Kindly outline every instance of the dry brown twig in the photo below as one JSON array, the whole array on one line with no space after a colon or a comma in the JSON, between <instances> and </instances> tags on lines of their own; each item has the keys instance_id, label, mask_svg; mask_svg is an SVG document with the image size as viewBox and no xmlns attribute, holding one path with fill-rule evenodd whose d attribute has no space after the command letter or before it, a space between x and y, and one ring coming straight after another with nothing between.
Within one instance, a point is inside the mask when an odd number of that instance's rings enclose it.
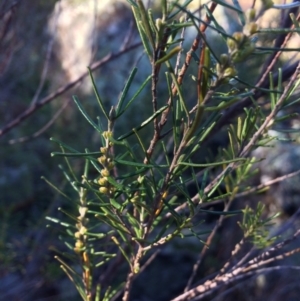
<instances>
[{"instance_id":1,"label":"dry brown twig","mask_svg":"<svg viewBox=\"0 0 300 301\"><path fill-rule=\"evenodd\" d=\"M213 282L209 281L193 290L190 290L190 294L186 294L191 285L192 281L201 262L207 248L205 245L198 260L194 265L193 272L184 291L185 293L172 301L187 300L199 300L206 295L205 291L215 290L218 285L219 277L220 277L221 281L230 281L231 274L235 277L239 275L239 270L235 270L228 275L224 275L225 271L229 266L230 261L226 263L216 278L214 278ZM283 94L272 112L267 117L265 121L248 144L243 149L240 154L240 156L245 157L249 154L253 146L268 126L271 120L275 117L292 86L299 74L300 70L300 65L299 63L293 75L283 93ZM257 258L256 265L252 265L242 271L247 274L251 269L257 269L262 265L282 259L286 256L290 256L300 250L295 248L295 250L282 254L264 261L261 257ZM266 65L258 83L258 88L264 83L267 76L277 61L282 52L280 51L275 54L270 63L272 64ZM254 192L265 187L299 174L300 170L278 178L251 189L251 192L247 191L240 195L239 196ZM226 171L223 171L220 176L208 185L205 189L206 192L210 191L220 178L224 175ZM290 32L285 38L281 47L284 47L292 35ZM242 242L236 247L236 248L232 255L231 259L239 252ZM207 240L208 246L210 243L213 236L214 238L215 231L213 231ZM215 229L219 227L224 217L222 215L216 224ZM194 203L199 201L199 196L197 195L192 198ZM176 208L177 212L185 207L186 203ZM233 169L236 167L236 163L232 163L228 168ZM193 298L196 296L195 292L199 293L199 298ZM249 264L254 263L251 260ZM263 253L266 255L270 253Z\"/></svg>"},{"instance_id":2,"label":"dry brown twig","mask_svg":"<svg viewBox=\"0 0 300 301\"><path fill-rule=\"evenodd\" d=\"M147 151L147 155L143 163L148 163L150 157L152 156L154 149L160 138L161 132L163 128L167 121L168 115L170 111L171 107L172 98L170 97L167 101L168 108L163 112L160 120L157 126L157 130L154 134ZM197 51L200 42L201 36L198 32L197 35L193 42L191 49L187 53L184 63L177 77L177 81L179 86L182 84L183 80L191 61L192 57L192 53ZM206 32L207 26L210 22L209 16L207 14L204 22L200 24L199 31L202 33ZM209 8L210 12L213 13L218 3L212 2ZM177 93L177 87L173 82L172 89L172 93L173 98ZM179 52L178 57L181 56Z\"/></svg>"},{"instance_id":3,"label":"dry brown twig","mask_svg":"<svg viewBox=\"0 0 300 301\"><path fill-rule=\"evenodd\" d=\"M20 124L32 115L41 108L49 103L59 96L63 94L80 83L83 79L89 75L87 70L74 80L65 85L60 87L55 91L29 107L22 113L16 117L2 128L0 131L0 137L7 133L14 128ZM125 49L119 51L115 53L110 53L100 60L96 62L91 65L90 70L93 71L101 67L109 62L118 58L124 54L142 45L138 42L129 46Z\"/></svg>"},{"instance_id":4,"label":"dry brown twig","mask_svg":"<svg viewBox=\"0 0 300 301\"><path fill-rule=\"evenodd\" d=\"M46 124L33 134L31 135L9 140L8 144L13 144L26 142L33 139L37 138L50 128L59 117L62 113L67 107L70 103L70 99L67 100L67 101L63 103L63 104L51 118Z\"/></svg>"}]
</instances>

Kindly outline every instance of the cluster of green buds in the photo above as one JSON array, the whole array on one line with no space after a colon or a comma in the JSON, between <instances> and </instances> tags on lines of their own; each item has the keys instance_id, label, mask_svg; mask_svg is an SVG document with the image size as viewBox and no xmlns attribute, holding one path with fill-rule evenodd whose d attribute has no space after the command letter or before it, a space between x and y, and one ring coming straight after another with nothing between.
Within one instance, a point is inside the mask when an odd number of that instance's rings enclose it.
<instances>
[{"instance_id":1,"label":"cluster of green buds","mask_svg":"<svg viewBox=\"0 0 300 301\"><path fill-rule=\"evenodd\" d=\"M84 206L80 206L79 209L79 216L77 217L78 221L76 225L77 231L74 235L76 240L75 243L74 251L77 253L82 253L80 252L84 251L86 236L87 229L84 225L88 222L88 218L87 220L86 215L88 208Z\"/></svg>"},{"instance_id":2,"label":"cluster of green buds","mask_svg":"<svg viewBox=\"0 0 300 301\"><path fill-rule=\"evenodd\" d=\"M240 62L247 58L255 49L255 44L252 37L258 30L259 28L255 21L256 13L255 9L249 9L246 13L246 23L243 29L243 32L235 32L231 38L227 40L227 44L231 58L233 62Z\"/></svg>"},{"instance_id":3,"label":"cluster of green buds","mask_svg":"<svg viewBox=\"0 0 300 301\"><path fill-rule=\"evenodd\" d=\"M220 63L217 64L216 67L217 74L219 82L220 81L227 81L231 78L235 76L237 73L236 69L235 68L229 55L227 54L222 54L220 57Z\"/></svg>"},{"instance_id":4,"label":"cluster of green buds","mask_svg":"<svg viewBox=\"0 0 300 301\"><path fill-rule=\"evenodd\" d=\"M77 221L76 225L77 231L74 235L76 240L75 243L74 250L81 258L83 266L84 266L83 273L84 282L88 285L89 285L90 281L90 264L89 253L87 247L87 235L88 229L84 226L88 224L89 219L86 216L88 209L84 203L85 203L86 197L86 189L82 187L81 192L80 198L84 201L79 207L79 216L77 217Z\"/></svg>"},{"instance_id":5,"label":"cluster of green buds","mask_svg":"<svg viewBox=\"0 0 300 301\"><path fill-rule=\"evenodd\" d=\"M109 153L109 149L112 144L113 143L109 140L112 136L112 132L108 131L104 131L102 135L106 141L106 146L100 148L100 151L102 155L98 158L98 162L102 165L103 168L100 173L101 175L99 179L98 178L98 183L100 186L99 191L103 194L110 196L114 194L115 190L115 187L110 184L108 180L108 178L111 174L111 170L112 171L114 167L114 163Z\"/></svg>"},{"instance_id":6,"label":"cluster of green buds","mask_svg":"<svg viewBox=\"0 0 300 301\"><path fill-rule=\"evenodd\" d=\"M252 42L251 37L242 32L235 32L232 37L232 39L227 39L227 44L231 58L231 59L234 63L241 62L247 58L255 49L255 44Z\"/></svg>"},{"instance_id":7,"label":"cluster of green buds","mask_svg":"<svg viewBox=\"0 0 300 301\"><path fill-rule=\"evenodd\" d=\"M254 40L252 36L257 32L259 28L256 22L256 13L255 9L249 9L246 13L246 23L243 29L243 32L235 32L232 37L227 39L228 54L222 54L220 58L220 62L217 64L216 68L218 79L223 81L235 76L237 72L234 66L234 63L243 62L255 49L255 44Z\"/></svg>"}]
</instances>

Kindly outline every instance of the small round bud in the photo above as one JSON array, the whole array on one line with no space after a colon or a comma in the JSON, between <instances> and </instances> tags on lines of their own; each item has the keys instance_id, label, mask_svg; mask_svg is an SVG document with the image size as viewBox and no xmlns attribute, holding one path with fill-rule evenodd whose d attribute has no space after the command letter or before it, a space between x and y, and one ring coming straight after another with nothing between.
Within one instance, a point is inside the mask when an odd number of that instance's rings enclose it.
<instances>
[{"instance_id":1,"label":"small round bud","mask_svg":"<svg viewBox=\"0 0 300 301\"><path fill-rule=\"evenodd\" d=\"M86 234L87 230L87 228L82 226L79 232L80 232L81 236L82 235Z\"/></svg>"},{"instance_id":2,"label":"small round bud","mask_svg":"<svg viewBox=\"0 0 300 301\"><path fill-rule=\"evenodd\" d=\"M137 178L138 183L141 183L139 184L143 183L143 182L145 178L144 176L139 175L138 180Z\"/></svg>"},{"instance_id":3,"label":"small round bud","mask_svg":"<svg viewBox=\"0 0 300 301\"><path fill-rule=\"evenodd\" d=\"M84 246L83 242L81 240L77 240L75 244L75 248L78 249L82 249Z\"/></svg>"},{"instance_id":4,"label":"small round bud","mask_svg":"<svg viewBox=\"0 0 300 301\"><path fill-rule=\"evenodd\" d=\"M113 195L115 193L116 189L115 187L110 187L109 192L109 194Z\"/></svg>"},{"instance_id":5,"label":"small round bud","mask_svg":"<svg viewBox=\"0 0 300 301\"><path fill-rule=\"evenodd\" d=\"M100 164L105 165L107 161L107 157L104 155L100 157L99 156L98 160Z\"/></svg>"},{"instance_id":6,"label":"small round bud","mask_svg":"<svg viewBox=\"0 0 300 301\"><path fill-rule=\"evenodd\" d=\"M237 49L237 45L235 41L233 39L229 38L227 40L227 44L229 51L230 52L235 51L233 50Z\"/></svg>"},{"instance_id":7,"label":"small round bud","mask_svg":"<svg viewBox=\"0 0 300 301\"><path fill-rule=\"evenodd\" d=\"M250 42L247 45L240 50L232 54L232 61L235 62L241 62L247 58L255 49L255 44L254 44Z\"/></svg>"},{"instance_id":8,"label":"small round bud","mask_svg":"<svg viewBox=\"0 0 300 301\"><path fill-rule=\"evenodd\" d=\"M252 35L254 34L258 31L259 27L258 24L257 24L253 22L253 23L248 24L250 25L249 31L251 36Z\"/></svg>"},{"instance_id":9,"label":"small round bud","mask_svg":"<svg viewBox=\"0 0 300 301\"><path fill-rule=\"evenodd\" d=\"M110 174L109 169L108 171L105 167L105 169L102 169L101 172L100 172L103 177L108 177Z\"/></svg>"},{"instance_id":10,"label":"small round bud","mask_svg":"<svg viewBox=\"0 0 300 301\"><path fill-rule=\"evenodd\" d=\"M184 23L185 21L185 16L181 16L179 19L179 23Z\"/></svg>"},{"instance_id":11,"label":"small round bud","mask_svg":"<svg viewBox=\"0 0 300 301\"><path fill-rule=\"evenodd\" d=\"M139 273L140 269L140 265L138 264L137 263L134 267L134 273L137 274Z\"/></svg>"},{"instance_id":12,"label":"small round bud","mask_svg":"<svg viewBox=\"0 0 300 301\"><path fill-rule=\"evenodd\" d=\"M77 239L79 239L81 236L80 232L78 231L74 233L74 237Z\"/></svg>"},{"instance_id":13,"label":"small round bud","mask_svg":"<svg viewBox=\"0 0 300 301\"><path fill-rule=\"evenodd\" d=\"M156 29L157 27L158 31L162 28L163 24L164 24L161 18L157 18L155 21Z\"/></svg>"},{"instance_id":14,"label":"small round bud","mask_svg":"<svg viewBox=\"0 0 300 301\"><path fill-rule=\"evenodd\" d=\"M229 61L229 56L226 54L221 54L220 57L220 61L221 65L226 66L228 65Z\"/></svg>"},{"instance_id":15,"label":"small round bud","mask_svg":"<svg viewBox=\"0 0 300 301\"><path fill-rule=\"evenodd\" d=\"M103 154L107 154L108 150L108 148L106 147L100 147L100 152Z\"/></svg>"},{"instance_id":16,"label":"small round bud","mask_svg":"<svg viewBox=\"0 0 300 301\"><path fill-rule=\"evenodd\" d=\"M104 131L102 134L102 136L106 139L108 139L112 137L112 132L110 131Z\"/></svg>"},{"instance_id":17,"label":"small round bud","mask_svg":"<svg viewBox=\"0 0 300 301\"><path fill-rule=\"evenodd\" d=\"M274 6L274 2L271 0L263 0L262 2L264 9L269 9L273 7Z\"/></svg>"},{"instance_id":18,"label":"small round bud","mask_svg":"<svg viewBox=\"0 0 300 301\"><path fill-rule=\"evenodd\" d=\"M130 199L131 204L132 203L136 203L139 199L139 196L134 196L134 197Z\"/></svg>"},{"instance_id":19,"label":"small round bud","mask_svg":"<svg viewBox=\"0 0 300 301\"><path fill-rule=\"evenodd\" d=\"M242 45L244 42L246 37L244 33L240 32L235 32L233 35L233 37L236 41L238 44L238 46Z\"/></svg>"},{"instance_id":20,"label":"small round bud","mask_svg":"<svg viewBox=\"0 0 300 301\"><path fill-rule=\"evenodd\" d=\"M101 186L105 186L108 182L107 177L102 177L98 179L98 184Z\"/></svg>"},{"instance_id":21,"label":"small round bud","mask_svg":"<svg viewBox=\"0 0 300 301\"><path fill-rule=\"evenodd\" d=\"M226 68L223 74L224 79L226 77L234 77L237 73L235 69L231 67L227 68Z\"/></svg>"},{"instance_id":22,"label":"small round bud","mask_svg":"<svg viewBox=\"0 0 300 301\"><path fill-rule=\"evenodd\" d=\"M109 191L107 187L100 187L99 189L100 193L104 194L108 194Z\"/></svg>"},{"instance_id":23,"label":"small round bud","mask_svg":"<svg viewBox=\"0 0 300 301\"><path fill-rule=\"evenodd\" d=\"M115 165L114 166L114 162L109 162L107 165L107 169L110 170L112 170L113 169Z\"/></svg>"},{"instance_id":24,"label":"small round bud","mask_svg":"<svg viewBox=\"0 0 300 301\"><path fill-rule=\"evenodd\" d=\"M256 14L256 10L253 8L251 8L247 10L246 13L246 17L249 22L251 22L255 21Z\"/></svg>"},{"instance_id":25,"label":"small round bud","mask_svg":"<svg viewBox=\"0 0 300 301\"><path fill-rule=\"evenodd\" d=\"M258 24L257 24L253 22L246 24L243 30L244 34L249 36L254 34L258 31L259 27Z\"/></svg>"},{"instance_id":26,"label":"small round bud","mask_svg":"<svg viewBox=\"0 0 300 301\"><path fill-rule=\"evenodd\" d=\"M222 69L223 69L221 65L218 63L216 65L216 72L218 77L220 77L222 73Z\"/></svg>"}]
</instances>

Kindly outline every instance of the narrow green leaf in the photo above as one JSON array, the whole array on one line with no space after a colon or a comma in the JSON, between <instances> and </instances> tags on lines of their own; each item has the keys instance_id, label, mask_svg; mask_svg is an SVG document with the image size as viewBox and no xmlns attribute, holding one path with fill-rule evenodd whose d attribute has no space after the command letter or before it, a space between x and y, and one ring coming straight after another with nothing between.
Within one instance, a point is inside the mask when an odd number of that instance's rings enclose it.
<instances>
[{"instance_id":1,"label":"narrow green leaf","mask_svg":"<svg viewBox=\"0 0 300 301\"><path fill-rule=\"evenodd\" d=\"M227 167L224 174L223 174L215 185L212 189L212 190L207 193L207 195L209 198L212 194L213 196L213 194L224 181L225 177L232 171L232 168Z\"/></svg>"},{"instance_id":2,"label":"narrow green leaf","mask_svg":"<svg viewBox=\"0 0 300 301\"><path fill-rule=\"evenodd\" d=\"M124 257L127 261L129 265L130 267L131 265L131 263L129 258L125 251L122 247L120 243L116 237L114 236L111 238L113 241L117 246L123 255Z\"/></svg>"},{"instance_id":3,"label":"narrow green leaf","mask_svg":"<svg viewBox=\"0 0 300 301\"><path fill-rule=\"evenodd\" d=\"M132 0L127 0L128 3L133 6L133 7L138 8L137 4Z\"/></svg>"},{"instance_id":4,"label":"narrow green leaf","mask_svg":"<svg viewBox=\"0 0 300 301\"><path fill-rule=\"evenodd\" d=\"M236 133L236 137L238 138L241 143L242 139L242 118L240 117L238 117L238 121ZM234 128L232 126L231 129L232 127L232 132L234 132Z\"/></svg>"},{"instance_id":5,"label":"narrow green leaf","mask_svg":"<svg viewBox=\"0 0 300 301\"><path fill-rule=\"evenodd\" d=\"M136 74L138 69L135 67L131 72L127 81L125 85L119 100L117 105L116 108L116 115L118 116L123 107L124 102L127 95L129 89Z\"/></svg>"},{"instance_id":6,"label":"narrow green leaf","mask_svg":"<svg viewBox=\"0 0 300 301\"><path fill-rule=\"evenodd\" d=\"M238 98L240 99L254 95L253 91L247 91L242 93L236 94L234 94L227 96L229 94L219 93L214 93L216 94L212 96L212 100L213 99L224 101L229 101Z\"/></svg>"},{"instance_id":7,"label":"narrow green leaf","mask_svg":"<svg viewBox=\"0 0 300 301\"><path fill-rule=\"evenodd\" d=\"M90 117L86 112L79 101L76 96L73 96L74 101L80 111L86 119L97 131L97 132L102 133L102 131L99 127Z\"/></svg>"},{"instance_id":8,"label":"narrow green leaf","mask_svg":"<svg viewBox=\"0 0 300 301\"><path fill-rule=\"evenodd\" d=\"M285 121L286 120L290 120L292 118L298 117L299 115L299 113L293 113L286 115L279 117L278 117L274 119L276 123L279 122ZM299 128L298 131L300 130Z\"/></svg>"},{"instance_id":9,"label":"narrow green leaf","mask_svg":"<svg viewBox=\"0 0 300 301\"><path fill-rule=\"evenodd\" d=\"M167 0L162 0L161 2L161 6L163 18L164 20L167 19L167 13L168 15L167 6Z\"/></svg>"},{"instance_id":10,"label":"narrow green leaf","mask_svg":"<svg viewBox=\"0 0 300 301\"><path fill-rule=\"evenodd\" d=\"M228 211L217 211L209 210L199 209L200 212L203 212L215 215L223 215L227 216L239 214L243 213L242 210Z\"/></svg>"},{"instance_id":11,"label":"narrow green leaf","mask_svg":"<svg viewBox=\"0 0 300 301\"><path fill-rule=\"evenodd\" d=\"M243 13L242 9L239 8L235 6L233 6L229 4L224 1L218 0L214 0L214 2L218 3L216 4L220 4L220 5L228 8L241 14L243 14Z\"/></svg>"},{"instance_id":12,"label":"narrow green leaf","mask_svg":"<svg viewBox=\"0 0 300 301\"><path fill-rule=\"evenodd\" d=\"M141 85L138 90L128 102L123 110L118 113L120 114L117 114L116 118L117 118L123 114L129 107L131 104L138 96L142 91L146 85L151 79L151 76L148 76L146 79Z\"/></svg>"},{"instance_id":13,"label":"narrow green leaf","mask_svg":"<svg viewBox=\"0 0 300 301\"><path fill-rule=\"evenodd\" d=\"M142 0L137 0L137 2L139 9L140 19L141 25L153 49L154 49L155 45L153 37L153 33L151 29L151 25L150 24L148 15L146 9Z\"/></svg>"},{"instance_id":14,"label":"narrow green leaf","mask_svg":"<svg viewBox=\"0 0 300 301\"><path fill-rule=\"evenodd\" d=\"M136 5L137 6L132 6L132 9L139 33L145 50L150 60L151 62L152 60L152 50L149 44L149 41L147 36L143 28L142 24L141 17L138 6Z\"/></svg>"},{"instance_id":15,"label":"narrow green leaf","mask_svg":"<svg viewBox=\"0 0 300 301\"><path fill-rule=\"evenodd\" d=\"M168 167L168 165L161 165L147 164L135 162L125 160L121 160L117 159L113 161L117 162L115 163L131 166L138 167L149 168L159 167L161 168Z\"/></svg>"},{"instance_id":16,"label":"narrow green leaf","mask_svg":"<svg viewBox=\"0 0 300 301\"><path fill-rule=\"evenodd\" d=\"M118 210L120 210L122 207L117 200L116 200L112 198L109 199L111 205Z\"/></svg>"},{"instance_id":17,"label":"narrow green leaf","mask_svg":"<svg viewBox=\"0 0 300 301\"><path fill-rule=\"evenodd\" d=\"M245 26L246 22L245 23L245 18L244 13L238 1L239 0L232 0L232 1L234 5L238 11L237 11L240 21L243 26Z\"/></svg>"},{"instance_id":18,"label":"narrow green leaf","mask_svg":"<svg viewBox=\"0 0 300 301\"><path fill-rule=\"evenodd\" d=\"M206 37L200 30L198 25L194 19L195 19L193 16L192 21L194 25L194 26L198 33L205 42L206 47L208 48L210 53L216 62L219 62L219 58L216 54L213 47L210 46L210 42L208 41ZM208 24L207 23L208 27L212 28L212 30L218 31L218 29ZM200 20L201 22L207 24L201 20ZM223 32L220 34L224 34Z\"/></svg>"},{"instance_id":19,"label":"narrow green leaf","mask_svg":"<svg viewBox=\"0 0 300 301\"><path fill-rule=\"evenodd\" d=\"M153 15L152 10L153 9L148 9L148 17L149 23L151 30L151 31L156 37L159 33L158 32L158 30L155 24Z\"/></svg>"},{"instance_id":20,"label":"narrow green leaf","mask_svg":"<svg viewBox=\"0 0 300 301\"><path fill-rule=\"evenodd\" d=\"M60 224L61 225L65 227L76 229L76 227L72 224L66 223L59 220L59 219L47 216L45 218L50 221L54 223Z\"/></svg>"},{"instance_id":21,"label":"narrow green leaf","mask_svg":"<svg viewBox=\"0 0 300 301\"><path fill-rule=\"evenodd\" d=\"M69 176L69 175L62 165L57 166L61 169L64 175L67 180L71 185L76 192L79 192L78 187L75 185L76 181L74 181L74 179Z\"/></svg>"},{"instance_id":22,"label":"narrow green leaf","mask_svg":"<svg viewBox=\"0 0 300 301\"><path fill-rule=\"evenodd\" d=\"M217 120L215 121L213 122L206 128L203 127L203 132L201 132L201 136L198 142L199 143L201 143L207 136L217 123L218 118L219 119L220 119L222 115L220 114L217 115Z\"/></svg>"},{"instance_id":23,"label":"narrow green leaf","mask_svg":"<svg viewBox=\"0 0 300 301\"><path fill-rule=\"evenodd\" d=\"M171 50L158 60L154 63L157 65L170 60L173 57L179 53L182 49L180 46L175 46L175 47L171 49Z\"/></svg>"},{"instance_id":24,"label":"narrow green leaf","mask_svg":"<svg viewBox=\"0 0 300 301\"><path fill-rule=\"evenodd\" d=\"M212 198L209 198L206 202L208 205L209 203L210 202L211 202L219 200L225 200L223 199L228 198L232 196L232 193L231 192L227 192L229 193L222 194Z\"/></svg>"},{"instance_id":25,"label":"narrow green leaf","mask_svg":"<svg viewBox=\"0 0 300 301\"><path fill-rule=\"evenodd\" d=\"M227 38L226 40L226 31L224 29L218 22L214 16L211 12L207 5L208 4L204 4L204 8L205 8L207 14L212 21L212 23L215 25L216 29L220 32L218 33L223 33L225 34L221 34L222 39L226 42Z\"/></svg>"},{"instance_id":26,"label":"narrow green leaf","mask_svg":"<svg viewBox=\"0 0 300 301\"><path fill-rule=\"evenodd\" d=\"M61 267L64 272L66 273L69 278L74 284L77 290L81 296L83 300L87 300L87 298L82 281L80 276L68 265L60 258L57 256L54 257L61 263Z\"/></svg>"},{"instance_id":27,"label":"narrow green leaf","mask_svg":"<svg viewBox=\"0 0 300 301\"><path fill-rule=\"evenodd\" d=\"M96 288L96 292L95 301L102 301L100 300L101 296L101 285L99 284L97 284Z\"/></svg>"},{"instance_id":28,"label":"narrow green leaf","mask_svg":"<svg viewBox=\"0 0 300 301\"><path fill-rule=\"evenodd\" d=\"M117 141L123 140L124 139L130 136L136 132L134 131L138 131L144 127L148 124L159 115L167 108L168 108L167 104L166 106L164 106L155 112L153 115L143 122L137 127L129 132L123 135L118 138L117 137Z\"/></svg>"},{"instance_id":29,"label":"narrow green leaf","mask_svg":"<svg viewBox=\"0 0 300 301\"><path fill-rule=\"evenodd\" d=\"M278 77L277 90L280 92L284 91L283 90L283 83L282 72L282 68L279 68L278 71ZM281 96L281 94L276 94L276 103L277 103Z\"/></svg>"},{"instance_id":30,"label":"narrow green leaf","mask_svg":"<svg viewBox=\"0 0 300 301\"><path fill-rule=\"evenodd\" d=\"M68 197L65 193L52 183L46 178L43 176L40 178L43 180L57 192L64 197L69 201L73 203L73 198L72 200L69 196Z\"/></svg>"},{"instance_id":31,"label":"narrow green leaf","mask_svg":"<svg viewBox=\"0 0 300 301\"><path fill-rule=\"evenodd\" d=\"M270 98L271 110L273 110L276 104L276 97L274 93L270 93L269 96ZM270 90L274 90L273 74L271 71L269 74Z\"/></svg>"},{"instance_id":32,"label":"narrow green leaf","mask_svg":"<svg viewBox=\"0 0 300 301\"><path fill-rule=\"evenodd\" d=\"M235 147L234 142L234 133L233 135L232 130L229 130L228 133L230 145L230 148L232 156L235 157L235 149L234 145Z\"/></svg>"},{"instance_id":33,"label":"narrow green leaf","mask_svg":"<svg viewBox=\"0 0 300 301\"><path fill-rule=\"evenodd\" d=\"M96 96L96 98L101 109L107 120L111 120L110 119L108 115L105 110L103 101L100 96L98 92L98 90L96 86L96 84L94 80L94 78L92 74L92 72L90 68L88 68L89 73L92 83L94 92Z\"/></svg>"},{"instance_id":34,"label":"narrow green leaf","mask_svg":"<svg viewBox=\"0 0 300 301\"><path fill-rule=\"evenodd\" d=\"M205 106L205 111L209 112L214 111L218 111L223 110L229 107L234 104L240 100L240 97L235 97L230 100L228 101L223 101L216 106L206 107Z\"/></svg>"},{"instance_id":35,"label":"narrow green leaf","mask_svg":"<svg viewBox=\"0 0 300 301\"><path fill-rule=\"evenodd\" d=\"M59 211L63 213L67 216L74 221L76 221L77 223L78 219L75 215L74 215L68 212L60 207L59 206L58 211Z\"/></svg>"},{"instance_id":36,"label":"narrow green leaf","mask_svg":"<svg viewBox=\"0 0 300 301\"><path fill-rule=\"evenodd\" d=\"M173 81L173 84L176 86L178 95L179 97L180 103L185 113L187 118L189 119L189 114L186 106L186 102L183 96L181 87L178 82L174 72L173 68L168 60L167 62L166 60L166 66L167 66L171 77Z\"/></svg>"},{"instance_id":37,"label":"narrow green leaf","mask_svg":"<svg viewBox=\"0 0 300 301\"><path fill-rule=\"evenodd\" d=\"M246 117L243 121L242 132L241 130L240 140L242 144L245 138L249 132L250 124L250 115L251 117L253 113L254 115L254 112L251 107L250 109L246 111Z\"/></svg>"},{"instance_id":38,"label":"narrow green leaf","mask_svg":"<svg viewBox=\"0 0 300 301\"><path fill-rule=\"evenodd\" d=\"M120 190L124 190L124 186L116 181L113 177L107 177L107 181L111 184L117 189Z\"/></svg>"},{"instance_id":39,"label":"narrow green leaf","mask_svg":"<svg viewBox=\"0 0 300 301\"><path fill-rule=\"evenodd\" d=\"M169 15L169 19L170 19L174 18L177 14L181 13L186 10L185 7L186 7L194 0L186 0L181 6L180 4L179 6L178 1L171 2L170 11L172 11L174 7L178 7L179 9L174 12L173 13Z\"/></svg>"},{"instance_id":40,"label":"narrow green leaf","mask_svg":"<svg viewBox=\"0 0 300 301\"><path fill-rule=\"evenodd\" d=\"M78 153L78 151L73 148L69 146L63 142L55 138L51 137L50 140L51 141L55 142L64 148L69 149L67 150L71 151L75 153Z\"/></svg>"},{"instance_id":41,"label":"narrow green leaf","mask_svg":"<svg viewBox=\"0 0 300 301\"><path fill-rule=\"evenodd\" d=\"M51 155L53 157L57 156L70 157L80 157L93 156L97 156L101 155L101 152L96 152L82 153L78 152L74 153L64 153L56 152L52 152ZM90 158L93 159L95 158Z\"/></svg>"},{"instance_id":42,"label":"narrow green leaf","mask_svg":"<svg viewBox=\"0 0 300 301\"><path fill-rule=\"evenodd\" d=\"M140 234L139 228L140 230L140 224L138 220L128 212L126 213L126 217L128 221L132 226L132 227L136 233L136 234ZM141 238L139 235L138 238Z\"/></svg>"}]
</instances>

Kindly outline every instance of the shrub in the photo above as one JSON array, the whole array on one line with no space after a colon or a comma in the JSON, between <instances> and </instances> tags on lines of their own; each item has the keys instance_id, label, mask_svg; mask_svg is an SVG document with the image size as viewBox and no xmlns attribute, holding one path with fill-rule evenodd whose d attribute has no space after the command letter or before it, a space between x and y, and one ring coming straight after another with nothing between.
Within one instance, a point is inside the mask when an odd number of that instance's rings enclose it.
<instances>
[{"instance_id":1,"label":"shrub","mask_svg":"<svg viewBox=\"0 0 300 301\"><path fill-rule=\"evenodd\" d=\"M278 113L297 103L292 97L299 83L297 79L300 69L298 64L286 64L272 73L281 53L286 51L284 37L288 40L297 24L293 15L285 19L284 28L277 28L278 35L273 48L256 47L256 37L272 29L259 29L257 18L268 10L273 4L269 1L264 1L260 12L253 8L243 13L236 1L235 7L218 0L202 7L207 11L205 17L201 18L188 10L188 1L180 5L178 1L161 1L159 9L160 17L154 18L152 9L146 9L141 0L130 2L143 47L151 66L151 74L147 75L139 89L129 98L129 91L135 79L137 68L133 69L116 104L108 112L90 73L99 107L98 119L89 115L80 100L74 96L74 101L83 116L99 136L102 143L91 150L81 147L77 149L55 139L62 151L51 154L66 158L66 167L62 171L76 194L61 193L71 204L67 210L60 209L65 215L64 219L47 218L63 226L67 235L62 237L69 251L62 250L63 256L56 257L84 300L115 300L121 296L123 301L129 300L136 281L153 261L159 249L170 244L174 253L177 247L171 243L179 237L185 242L192 236L196 239L200 255L191 272L184 291L170 292L169 296L173 301L188 300L199 300L261 272L271 271L276 268L265 266L300 250L283 251L283 246L298 236L298 231L280 241L270 234L270 223L275 216L264 216L264 205L244 201L248 195L256 193L267 185L249 187L249 179L254 173L252 166L256 161L250 153L259 146L267 146L275 138L268 135L268 131L277 122L291 116L277 117ZM240 220L227 230L236 240L227 258L206 281L203 276L199 283L198 270L222 225L232 218ZM212 13L218 5L226 6L239 16L243 30L232 34L226 33ZM255 86L239 79L239 72L247 72L247 62L267 52L269 57L258 71ZM126 119L130 118L132 106L136 106L134 112L145 109L147 98L141 98L141 91L147 91L151 98L152 111L133 128L126 128ZM227 53L216 55L219 44L213 46L205 34L208 27L219 34L228 49ZM223 145L208 152L203 150L210 147L213 139L219 132L225 138ZM71 160L74 156L84 162L82 176L77 176ZM185 38L187 28L193 28L196 36L187 52L189 40ZM191 65L197 70L196 75L191 75L193 82L186 80ZM196 91L197 99L190 99L188 92ZM211 216L216 216L212 226L207 226ZM213 208L216 203L222 206L217 209Z\"/></svg>"}]
</instances>

